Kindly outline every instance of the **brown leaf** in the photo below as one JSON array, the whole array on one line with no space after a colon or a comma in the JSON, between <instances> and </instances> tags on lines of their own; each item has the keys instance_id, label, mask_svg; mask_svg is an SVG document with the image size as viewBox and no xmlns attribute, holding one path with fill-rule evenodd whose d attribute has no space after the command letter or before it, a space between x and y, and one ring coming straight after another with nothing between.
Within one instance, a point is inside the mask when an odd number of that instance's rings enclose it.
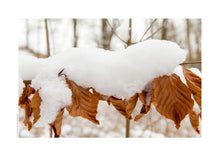
<instances>
[{"instance_id":1,"label":"brown leaf","mask_svg":"<svg viewBox=\"0 0 220 156\"><path fill-rule=\"evenodd\" d=\"M60 137L61 131L62 121L63 119L64 109L65 108L61 109L60 113L57 115L55 120L54 123L50 124L48 124L52 127L54 134L55 139L56 137Z\"/></svg>"},{"instance_id":2,"label":"brown leaf","mask_svg":"<svg viewBox=\"0 0 220 156\"><path fill-rule=\"evenodd\" d=\"M126 106L126 111L127 117L128 119L132 119L131 115L136 105L138 98L138 94L137 93L131 97L128 101L128 104Z\"/></svg>"},{"instance_id":3,"label":"brown leaf","mask_svg":"<svg viewBox=\"0 0 220 156\"><path fill-rule=\"evenodd\" d=\"M110 103L114 106L116 110L120 112L121 114L127 118L129 117L127 117L126 108L126 104L125 106L126 101L124 98L124 100L116 98L117 97L110 96L107 100L108 104L110 104Z\"/></svg>"},{"instance_id":4,"label":"brown leaf","mask_svg":"<svg viewBox=\"0 0 220 156\"><path fill-rule=\"evenodd\" d=\"M23 92L21 96L20 98L19 96L19 106L23 109L25 110L25 117L23 122L25 126L29 126L28 127L29 132L32 127L32 123L29 119L29 117L30 117L32 113L32 109L30 105L30 103L29 96L35 92L34 88L30 87L30 85L28 84L26 84L24 90L23 88Z\"/></svg>"},{"instance_id":5,"label":"brown leaf","mask_svg":"<svg viewBox=\"0 0 220 156\"><path fill-rule=\"evenodd\" d=\"M199 115L197 115L195 111L191 111L189 115L190 121L192 126L197 133L200 134L199 126L200 122L199 119Z\"/></svg>"},{"instance_id":6,"label":"brown leaf","mask_svg":"<svg viewBox=\"0 0 220 156\"><path fill-rule=\"evenodd\" d=\"M30 105L32 109L34 119L33 120L33 124L35 124L37 122L40 117L40 105L42 100L41 99L40 95L39 94L39 90L37 90L33 96L31 100Z\"/></svg>"},{"instance_id":7,"label":"brown leaf","mask_svg":"<svg viewBox=\"0 0 220 156\"><path fill-rule=\"evenodd\" d=\"M201 78L195 74L191 71L183 67L183 72L188 86L191 92L192 93L195 100L198 104L200 108L201 111Z\"/></svg>"},{"instance_id":8,"label":"brown leaf","mask_svg":"<svg viewBox=\"0 0 220 156\"><path fill-rule=\"evenodd\" d=\"M155 105L156 109L160 114L165 116L165 117L174 121L176 125L177 130L180 126L181 121L185 118L186 115L190 113L193 107L194 103L194 102L191 97L191 93L190 91L185 84L181 81L179 76L175 74L171 74L173 75L160 77L153 80L153 89L154 87L153 94L153 99L154 97L153 104Z\"/></svg>"},{"instance_id":9,"label":"brown leaf","mask_svg":"<svg viewBox=\"0 0 220 156\"><path fill-rule=\"evenodd\" d=\"M35 90L34 88L30 87L30 85L29 84L25 84L25 88L24 86L22 94L19 98L19 105L21 108L25 106L23 105L27 105L25 104L30 102L30 101L28 97L32 94L34 94Z\"/></svg>"},{"instance_id":10,"label":"brown leaf","mask_svg":"<svg viewBox=\"0 0 220 156\"><path fill-rule=\"evenodd\" d=\"M131 115L136 105L138 98L138 94L135 94L135 95L131 97L128 101L127 103L126 99L122 100L123 99L119 99L115 97L111 96L107 99L107 101L110 105L111 102L112 104L115 108L118 111L129 120L132 119Z\"/></svg>"},{"instance_id":11,"label":"brown leaf","mask_svg":"<svg viewBox=\"0 0 220 156\"><path fill-rule=\"evenodd\" d=\"M89 88L85 89L79 86L75 83L67 78L67 77L65 74L66 81L68 85L68 86L72 92L72 101L71 105L67 106L66 108L70 115L74 117L79 116L80 116L89 120L96 124L99 124L99 122L100 121L96 120L97 109L100 98L97 94L94 94L89 91Z\"/></svg>"},{"instance_id":12,"label":"brown leaf","mask_svg":"<svg viewBox=\"0 0 220 156\"><path fill-rule=\"evenodd\" d=\"M147 105L146 100L147 93L148 94L150 94L145 91L141 92L143 93L138 93L139 100L141 101L143 105L141 110L140 114L139 114L135 117L134 121L137 121L141 118L146 114L149 112L151 106L149 105Z\"/></svg>"}]
</instances>

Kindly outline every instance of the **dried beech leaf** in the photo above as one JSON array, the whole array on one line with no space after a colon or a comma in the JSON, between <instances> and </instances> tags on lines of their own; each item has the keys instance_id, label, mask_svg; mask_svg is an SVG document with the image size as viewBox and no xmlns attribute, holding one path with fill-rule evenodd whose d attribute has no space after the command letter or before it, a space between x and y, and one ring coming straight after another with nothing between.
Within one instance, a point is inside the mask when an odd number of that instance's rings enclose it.
<instances>
[{"instance_id":1,"label":"dried beech leaf","mask_svg":"<svg viewBox=\"0 0 220 156\"><path fill-rule=\"evenodd\" d=\"M201 111L201 78L195 74L191 71L183 67L183 72L188 86L191 92L192 93L195 100L198 104L200 108Z\"/></svg>"},{"instance_id":2,"label":"dried beech leaf","mask_svg":"<svg viewBox=\"0 0 220 156\"><path fill-rule=\"evenodd\" d=\"M195 114L197 113L193 111L191 111L189 115L190 121L192 126L197 133L200 134L199 126L200 122L199 119L199 115Z\"/></svg>"},{"instance_id":3,"label":"dried beech leaf","mask_svg":"<svg viewBox=\"0 0 220 156\"><path fill-rule=\"evenodd\" d=\"M139 114L135 117L134 121L137 121L141 118L146 114L148 113L150 109L150 105L147 105L146 100L147 92L143 91L142 93L138 93L139 100L141 101L143 105L141 110L140 114Z\"/></svg>"},{"instance_id":4,"label":"dried beech leaf","mask_svg":"<svg viewBox=\"0 0 220 156\"><path fill-rule=\"evenodd\" d=\"M21 108L25 106L23 105L27 105L25 104L30 102L30 101L28 97L32 94L34 94L35 90L34 88L30 87L30 85L29 84L25 84L25 86L23 90L22 94L19 98L19 105Z\"/></svg>"},{"instance_id":5,"label":"dried beech leaf","mask_svg":"<svg viewBox=\"0 0 220 156\"><path fill-rule=\"evenodd\" d=\"M176 125L177 130L180 126L181 121L185 118L185 116L191 112L192 108L193 108L194 102L191 97L191 93L190 91L185 84L181 81L179 76L175 74L171 74L173 75L160 77L153 80L153 89L154 87L153 94L153 104L155 105L156 109L160 114L165 116L165 117L174 121Z\"/></svg>"},{"instance_id":6,"label":"dried beech leaf","mask_svg":"<svg viewBox=\"0 0 220 156\"><path fill-rule=\"evenodd\" d=\"M30 87L31 86L27 84L23 90L23 92L21 96L20 98L19 96L19 106L23 109L25 110L25 117L23 122L25 126L29 126L28 127L29 132L32 127L32 123L29 119L29 117L30 117L32 113L32 109L30 105L30 101L28 97L35 92L34 88Z\"/></svg>"},{"instance_id":7,"label":"dried beech leaf","mask_svg":"<svg viewBox=\"0 0 220 156\"><path fill-rule=\"evenodd\" d=\"M33 124L35 124L37 122L40 117L40 105L42 100L41 99L40 95L39 94L39 90L37 90L33 96L31 100L30 105L32 109L34 119L33 120Z\"/></svg>"},{"instance_id":8,"label":"dried beech leaf","mask_svg":"<svg viewBox=\"0 0 220 156\"><path fill-rule=\"evenodd\" d=\"M30 115L31 117L32 111L32 110L30 106L28 105L30 104L28 104L24 106L25 113L25 117L23 122L25 126L28 126L28 131L30 131L32 127L32 123L29 119Z\"/></svg>"},{"instance_id":9,"label":"dried beech leaf","mask_svg":"<svg viewBox=\"0 0 220 156\"><path fill-rule=\"evenodd\" d=\"M54 133L54 137L60 137L61 133L62 120L63 120L64 109L65 108L61 109L60 113L57 115L55 120L53 124L49 124L52 128Z\"/></svg>"},{"instance_id":10,"label":"dried beech leaf","mask_svg":"<svg viewBox=\"0 0 220 156\"><path fill-rule=\"evenodd\" d=\"M110 96L107 100L108 104L110 104L110 103L114 106L116 110L120 112L121 114L127 118L129 117L127 117L126 108L126 104L125 106L126 101L124 98L124 100L116 98L117 97Z\"/></svg>"},{"instance_id":11,"label":"dried beech leaf","mask_svg":"<svg viewBox=\"0 0 220 156\"><path fill-rule=\"evenodd\" d=\"M108 104L112 103L112 104L115 108L118 111L129 120L133 118L132 117L131 115L136 105L138 98L138 94L135 94L135 95L131 97L128 101L127 103L125 98L123 101L122 99L118 99L118 98L111 96L107 99Z\"/></svg>"},{"instance_id":12,"label":"dried beech leaf","mask_svg":"<svg viewBox=\"0 0 220 156\"><path fill-rule=\"evenodd\" d=\"M92 88L93 89L93 93L96 99L97 98L99 100L105 101L105 97L104 99L103 95L99 94L101 93L96 92L96 90Z\"/></svg>"},{"instance_id":13,"label":"dried beech leaf","mask_svg":"<svg viewBox=\"0 0 220 156\"><path fill-rule=\"evenodd\" d=\"M96 120L97 109L100 98L97 94L93 94L88 90L90 89L85 89L79 86L75 83L67 78L67 76L65 76L68 86L72 92L72 101L71 105L67 106L66 108L70 115L74 117L79 116L80 116L89 120L96 124L99 124L99 122L100 121Z\"/></svg>"},{"instance_id":14,"label":"dried beech leaf","mask_svg":"<svg viewBox=\"0 0 220 156\"><path fill-rule=\"evenodd\" d=\"M130 119L132 118L131 115L136 105L138 98L138 94L136 93L135 95L131 97L128 101L128 104L126 106L126 110L127 118Z\"/></svg>"}]
</instances>

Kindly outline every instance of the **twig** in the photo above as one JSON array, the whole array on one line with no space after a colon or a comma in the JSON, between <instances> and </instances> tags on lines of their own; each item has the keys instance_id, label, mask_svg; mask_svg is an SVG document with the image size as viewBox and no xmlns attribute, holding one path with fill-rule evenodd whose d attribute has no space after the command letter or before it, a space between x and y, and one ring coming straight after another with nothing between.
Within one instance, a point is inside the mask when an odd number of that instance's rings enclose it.
<instances>
[{"instance_id":1,"label":"twig","mask_svg":"<svg viewBox=\"0 0 220 156\"><path fill-rule=\"evenodd\" d=\"M127 46L126 44L127 47L131 45L132 45L132 19L129 19L129 38L127 42ZM130 120L126 118L126 123L125 128L126 130L125 137L128 138L130 137Z\"/></svg>"},{"instance_id":2,"label":"twig","mask_svg":"<svg viewBox=\"0 0 220 156\"><path fill-rule=\"evenodd\" d=\"M109 25L113 32L117 37L119 39L124 43L127 44L127 42L122 39L115 31L113 27L111 25L108 19L106 21L108 25Z\"/></svg>"},{"instance_id":3,"label":"twig","mask_svg":"<svg viewBox=\"0 0 220 156\"><path fill-rule=\"evenodd\" d=\"M64 71L64 67L58 74L58 77L64 74L61 73Z\"/></svg>"},{"instance_id":4,"label":"twig","mask_svg":"<svg viewBox=\"0 0 220 156\"><path fill-rule=\"evenodd\" d=\"M145 32L139 41L140 43L142 41L144 37L151 28L153 25L157 20L157 18L153 20L151 24L146 30Z\"/></svg>"},{"instance_id":5,"label":"twig","mask_svg":"<svg viewBox=\"0 0 220 156\"><path fill-rule=\"evenodd\" d=\"M153 36L162 29L167 22L168 21L165 22L154 32L148 37L145 39L141 41L143 41L147 40Z\"/></svg>"},{"instance_id":6,"label":"twig","mask_svg":"<svg viewBox=\"0 0 220 156\"><path fill-rule=\"evenodd\" d=\"M193 62L186 62L179 64L181 65L194 64L201 64L201 61L195 61Z\"/></svg>"}]
</instances>

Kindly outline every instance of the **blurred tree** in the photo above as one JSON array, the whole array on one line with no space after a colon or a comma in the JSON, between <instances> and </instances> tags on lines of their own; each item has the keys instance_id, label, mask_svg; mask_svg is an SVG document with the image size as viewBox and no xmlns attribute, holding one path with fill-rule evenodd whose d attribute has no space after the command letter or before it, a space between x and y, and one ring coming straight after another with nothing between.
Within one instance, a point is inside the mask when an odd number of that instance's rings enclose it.
<instances>
[{"instance_id":1,"label":"blurred tree","mask_svg":"<svg viewBox=\"0 0 220 156\"><path fill-rule=\"evenodd\" d=\"M163 19L162 25L163 25L161 32L161 40L167 40L167 31L168 23L168 19Z\"/></svg>"},{"instance_id":2,"label":"blurred tree","mask_svg":"<svg viewBox=\"0 0 220 156\"><path fill-rule=\"evenodd\" d=\"M113 32L109 30L109 28L107 24L107 19L101 19L102 27L101 25L102 31L102 39L101 44L102 42L102 48L106 50L110 50L110 44L113 33ZM113 20L113 28L115 28L115 20Z\"/></svg>"},{"instance_id":3,"label":"blurred tree","mask_svg":"<svg viewBox=\"0 0 220 156\"><path fill-rule=\"evenodd\" d=\"M77 47L78 45L78 40L77 27L77 23L78 23L77 19L72 19L73 25L73 47Z\"/></svg>"},{"instance_id":4,"label":"blurred tree","mask_svg":"<svg viewBox=\"0 0 220 156\"><path fill-rule=\"evenodd\" d=\"M188 19L186 19L186 37L188 52L188 60L191 61L192 61L192 55L191 42L190 35L191 31L191 27L190 20Z\"/></svg>"}]
</instances>

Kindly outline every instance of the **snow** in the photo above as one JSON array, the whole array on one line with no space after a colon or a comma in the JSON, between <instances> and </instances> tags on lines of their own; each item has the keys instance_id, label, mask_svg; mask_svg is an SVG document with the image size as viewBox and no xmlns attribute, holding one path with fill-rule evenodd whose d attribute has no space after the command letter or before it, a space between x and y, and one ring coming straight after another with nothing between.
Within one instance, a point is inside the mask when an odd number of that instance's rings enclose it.
<instances>
[{"instance_id":1,"label":"snow","mask_svg":"<svg viewBox=\"0 0 220 156\"><path fill-rule=\"evenodd\" d=\"M25 83L24 85L22 78L21 80L21 77L19 77L19 98L21 96L23 92L23 88L25 87Z\"/></svg>"},{"instance_id":2,"label":"snow","mask_svg":"<svg viewBox=\"0 0 220 156\"><path fill-rule=\"evenodd\" d=\"M20 57L20 62L19 66L20 70L20 74L23 80L28 80L32 79L32 88L39 89L39 93L42 99L41 105L40 107L41 111L40 113L41 117L38 122L40 126L53 121L61 108L71 104L71 96L72 94L65 81L65 79L62 75L58 77L58 73L63 69L62 74L66 74L68 78L84 88L93 88L98 92L108 96L114 96L118 98L123 98L128 99L136 93L141 93L144 89L149 89L149 85L153 79L160 76L172 74L174 69L181 63L184 62L186 53L175 43L170 41L152 40L148 40L131 46L126 49L118 51L111 51L95 48L72 48L44 60L35 58L30 56L24 56Z\"/></svg>"},{"instance_id":3,"label":"snow","mask_svg":"<svg viewBox=\"0 0 220 156\"><path fill-rule=\"evenodd\" d=\"M180 78L181 81L188 87L185 77L183 73L183 70L182 65L181 67L180 65L176 67L173 73L177 74Z\"/></svg>"},{"instance_id":4,"label":"snow","mask_svg":"<svg viewBox=\"0 0 220 156\"><path fill-rule=\"evenodd\" d=\"M30 80L34 79L37 74L43 69L45 60L43 59L39 59L33 56L25 55L20 55L19 58L19 75L22 79L23 80Z\"/></svg>"},{"instance_id":5,"label":"snow","mask_svg":"<svg viewBox=\"0 0 220 156\"><path fill-rule=\"evenodd\" d=\"M92 87L96 89L96 91L108 96L114 96L118 98L124 98L128 99L136 93L144 90L145 86L149 83L155 78L163 75L167 75L171 74L176 66L181 63L185 60L185 54L184 50L180 48L177 44L167 41L153 40L149 40L144 42L131 46L124 50L118 51L106 51L101 49L81 48L74 48L70 49L65 52L55 56L52 58L60 70L64 67L64 72L68 77L79 85L86 88Z\"/></svg>"},{"instance_id":6,"label":"snow","mask_svg":"<svg viewBox=\"0 0 220 156\"><path fill-rule=\"evenodd\" d=\"M35 126L40 126L38 127L44 126L55 121L56 117L61 109L71 104L71 98L72 94L65 81L64 77L58 77L55 75L50 73L55 73L52 71L43 70L40 74L37 75L35 79L32 80L31 88L32 87L36 89L36 90L39 89L39 94L42 100L40 107L40 116L41 116Z\"/></svg>"},{"instance_id":7,"label":"snow","mask_svg":"<svg viewBox=\"0 0 220 156\"><path fill-rule=\"evenodd\" d=\"M131 115L133 120L134 118L135 120L135 118L139 113L140 115L141 110L143 106L142 102L138 99L138 100L134 109Z\"/></svg>"}]
</instances>

